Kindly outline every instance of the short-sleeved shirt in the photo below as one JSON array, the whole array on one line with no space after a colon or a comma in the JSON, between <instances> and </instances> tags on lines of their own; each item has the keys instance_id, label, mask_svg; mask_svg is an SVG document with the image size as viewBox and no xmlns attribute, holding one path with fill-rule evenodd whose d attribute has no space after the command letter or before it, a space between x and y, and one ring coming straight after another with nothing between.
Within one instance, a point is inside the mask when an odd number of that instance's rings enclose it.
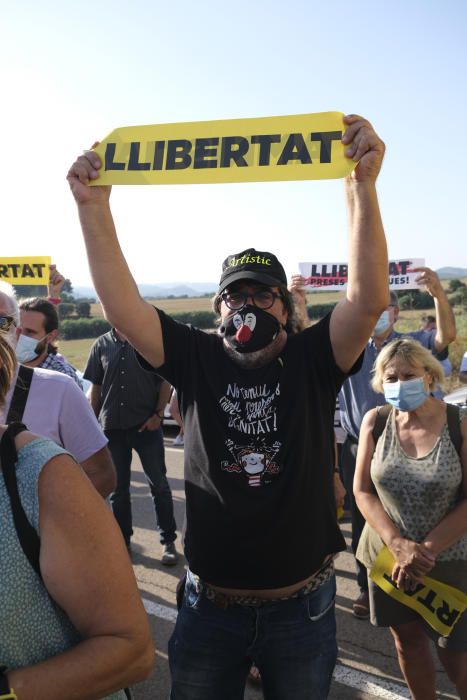
<instances>
[{"instance_id":1,"label":"short-sleeved shirt","mask_svg":"<svg viewBox=\"0 0 467 700\"><path fill-rule=\"evenodd\" d=\"M51 439L71 453L77 462L83 462L105 446L107 441L83 392L70 377L64 374L34 367L32 380L22 421L31 432ZM0 422L5 423L17 378L17 374L7 394L5 406L0 413Z\"/></svg>"},{"instance_id":2,"label":"short-sleeved shirt","mask_svg":"<svg viewBox=\"0 0 467 700\"><path fill-rule=\"evenodd\" d=\"M156 370L175 386L184 423L187 525L185 551L191 571L214 585L243 589L273 589L293 584L308 577L321 566L325 557L346 548L336 521L336 509L332 486L333 444L333 424L336 396L345 375L336 364L329 336L329 317L300 333L290 336L280 356L264 367L244 370L226 354L221 336L177 323L160 311L166 364Z\"/></svg>"},{"instance_id":3,"label":"short-sleeved shirt","mask_svg":"<svg viewBox=\"0 0 467 700\"><path fill-rule=\"evenodd\" d=\"M92 346L84 373L84 378L101 387L102 406L99 414L100 425L106 430L124 430L141 426L150 416L154 415L158 403L161 381L160 377L143 369L137 360L134 349L128 342L120 340L113 330L98 338Z\"/></svg>"},{"instance_id":4,"label":"short-sleeved shirt","mask_svg":"<svg viewBox=\"0 0 467 700\"><path fill-rule=\"evenodd\" d=\"M363 418L367 411L376 407L386 404L384 394L375 392L370 385L373 367L380 350L376 346L374 341L370 338L365 349L361 370L346 379L339 393L339 400L341 415L341 423L344 431L355 439L358 439ZM403 334L393 331L385 341L383 347L396 338L407 337L415 339L430 351L435 352L435 339L436 331L416 331Z\"/></svg>"},{"instance_id":5,"label":"short-sleeved shirt","mask_svg":"<svg viewBox=\"0 0 467 700\"><path fill-rule=\"evenodd\" d=\"M60 358L56 355L52 353L48 353L48 354L42 363L38 366L42 368L56 371L67 375L71 377L82 390L83 388L82 383L75 369L67 362L61 356Z\"/></svg>"}]
</instances>

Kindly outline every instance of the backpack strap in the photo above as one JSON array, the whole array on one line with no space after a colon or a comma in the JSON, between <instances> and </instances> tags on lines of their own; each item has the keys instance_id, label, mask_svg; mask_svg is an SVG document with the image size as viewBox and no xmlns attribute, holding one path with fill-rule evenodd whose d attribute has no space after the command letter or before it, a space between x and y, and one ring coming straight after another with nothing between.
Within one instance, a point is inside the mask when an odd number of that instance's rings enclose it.
<instances>
[{"instance_id":1,"label":"backpack strap","mask_svg":"<svg viewBox=\"0 0 467 700\"><path fill-rule=\"evenodd\" d=\"M15 436L27 429L22 423L14 422L9 425L5 431L0 442L0 457L3 477L10 500L11 508L16 532L23 551L32 566L40 578L42 578L39 565L40 545L40 539L35 529L30 523L22 506L18 490L16 472L17 452L15 442Z\"/></svg>"},{"instance_id":2,"label":"backpack strap","mask_svg":"<svg viewBox=\"0 0 467 700\"><path fill-rule=\"evenodd\" d=\"M376 410L375 422L373 427L372 434L375 445L378 441L385 427L392 408L391 404L385 404L385 405L377 407Z\"/></svg>"},{"instance_id":3,"label":"backpack strap","mask_svg":"<svg viewBox=\"0 0 467 700\"><path fill-rule=\"evenodd\" d=\"M18 375L14 391L11 402L6 421L7 424L17 422L21 422L27 402L29 391L34 372L32 368L23 365L19 365Z\"/></svg>"},{"instance_id":4,"label":"backpack strap","mask_svg":"<svg viewBox=\"0 0 467 700\"><path fill-rule=\"evenodd\" d=\"M458 406L446 403L447 423L449 435L458 455L460 456L462 443L462 437L460 427L460 410ZM372 432L374 443L376 444L384 429L392 407L389 403L381 407L377 407L377 411L374 426Z\"/></svg>"},{"instance_id":5,"label":"backpack strap","mask_svg":"<svg viewBox=\"0 0 467 700\"><path fill-rule=\"evenodd\" d=\"M462 442L462 438L460 426L460 410L458 406L452 404L446 403L447 419L448 430L450 438L455 448L457 453L460 457Z\"/></svg>"}]
</instances>

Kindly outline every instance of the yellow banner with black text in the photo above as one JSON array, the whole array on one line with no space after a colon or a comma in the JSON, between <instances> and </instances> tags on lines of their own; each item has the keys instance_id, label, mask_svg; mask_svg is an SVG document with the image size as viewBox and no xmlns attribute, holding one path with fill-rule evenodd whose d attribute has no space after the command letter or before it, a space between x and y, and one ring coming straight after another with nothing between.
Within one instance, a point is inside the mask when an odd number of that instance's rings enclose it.
<instances>
[{"instance_id":1,"label":"yellow banner with black text","mask_svg":"<svg viewBox=\"0 0 467 700\"><path fill-rule=\"evenodd\" d=\"M29 256L27 257L0 257L0 280L7 282L13 285L43 285L47 286L49 282L49 267L51 263L51 256Z\"/></svg>"},{"instance_id":2,"label":"yellow banner with black text","mask_svg":"<svg viewBox=\"0 0 467 700\"><path fill-rule=\"evenodd\" d=\"M383 547L378 554L369 577L384 591L394 599L411 608L421 615L431 627L444 637L449 636L467 606L467 597L463 592L456 588L429 577L423 577L423 583L417 585L413 591L407 591L397 588L391 577L394 561L393 557L387 547Z\"/></svg>"},{"instance_id":3,"label":"yellow banner with black text","mask_svg":"<svg viewBox=\"0 0 467 700\"><path fill-rule=\"evenodd\" d=\"M350 173L357 164L344 155L345 148L341 141L345 126L342 112L325 112L313 114L258 118L178 123L117 128L93 149L103 160L98 179L90 183L96 185L127 184L196 184L263 181L277 181L342 178Z\"/></svg>"}]
</instances>

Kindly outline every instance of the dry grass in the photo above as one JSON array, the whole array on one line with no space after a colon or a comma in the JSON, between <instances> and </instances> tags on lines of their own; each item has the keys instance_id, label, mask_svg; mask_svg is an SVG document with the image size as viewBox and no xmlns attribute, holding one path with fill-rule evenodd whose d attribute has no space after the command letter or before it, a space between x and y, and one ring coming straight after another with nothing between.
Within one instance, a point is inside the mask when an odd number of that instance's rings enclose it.
<instances>
[{"instance_id":1,"label":"dry grass","mask_svg":"<svg viewBox=\"0 0 467 700\"><path fill-rule=\"evenodd\" d=\"M181 312L200 311L212 310L212 305L211 301L212 297L191 297L189 298L157 299L147 300L152 304L169 314ZM96 317L101 317L103 316L101 304L91 304L91 316Z\"/></svg>"}]
</instances>

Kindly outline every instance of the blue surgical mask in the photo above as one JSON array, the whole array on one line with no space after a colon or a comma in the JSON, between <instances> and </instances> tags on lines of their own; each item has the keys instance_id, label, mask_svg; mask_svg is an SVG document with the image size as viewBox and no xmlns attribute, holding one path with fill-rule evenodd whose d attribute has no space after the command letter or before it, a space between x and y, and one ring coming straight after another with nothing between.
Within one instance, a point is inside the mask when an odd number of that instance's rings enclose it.
<instances>
[{"instance_id":1,"label":"blue surgical mask","mask_svg":"<svg viewBox=\"0 0 467 700\"><path fill-rule=\"evenodd\" d=\"M384 383L383 388L386 401L397 409L403 411L412 411L421 406L429 395L429 391L425 390L424 377L418 377L410 380Z\"/></svg>"},{"instance_id":2,"label":"blue surgical mask","mask_svg":"<svg viewBox=\"0 0 467 700\"><path fill-rule=\"evenodd\" d=\"M42 342L46 336L43 338L38 340L38 339L27 336L21 334L19 338L15 349L17 360L21 363L29 362L35 360L38 356L39 353L36 352L38 344Z\"/></svg>"},{"instance_id":3,"label":"blue surgical mask","mask_svg":"<svg viewBox=\"0 0 467 700\"><path fill-rule=\"evenodd\" d=\"M373 330L372 335L377 337L381 335L388 330L391 325L391 321L388 309L386 309L380 316L377 321Z\"/></svg>"}]
</instances>

